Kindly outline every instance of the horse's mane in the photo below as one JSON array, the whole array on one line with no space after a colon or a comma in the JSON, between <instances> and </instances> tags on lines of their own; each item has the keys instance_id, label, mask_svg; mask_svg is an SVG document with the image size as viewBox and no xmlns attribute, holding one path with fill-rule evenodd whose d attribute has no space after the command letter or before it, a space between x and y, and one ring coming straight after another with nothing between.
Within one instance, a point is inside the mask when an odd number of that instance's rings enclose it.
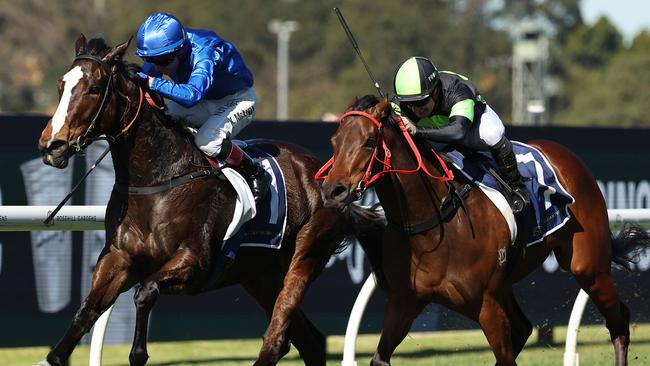
<instances>
[{"instance_id":1,"label":"horse's mane","mask_svg":"<svg viewBox=\"0 0 650 366\"><path fill-rule=\"evenodd\" d=\"M348 110L364 111L376 105L380 102L380 98L372 94L368 94L363 96L355 98L349 106ZM395 113L391 110L388 117L387 121L389 126L395 126L396 128L395 117L396 117ZM388 108L392 109L389 104Z\"/></svg>"},{"instance_id":2,"label":"horse's mane","mask_svg":"<svg viewBox=\"0 0 650 366\"><path fill-rule=\"evenodd\" d=\"M349 108L351 110L363 111L376 105L380 100L376 95L368 94L361 97L356 97L350 105Z\"/></svg>"}]
</instances>

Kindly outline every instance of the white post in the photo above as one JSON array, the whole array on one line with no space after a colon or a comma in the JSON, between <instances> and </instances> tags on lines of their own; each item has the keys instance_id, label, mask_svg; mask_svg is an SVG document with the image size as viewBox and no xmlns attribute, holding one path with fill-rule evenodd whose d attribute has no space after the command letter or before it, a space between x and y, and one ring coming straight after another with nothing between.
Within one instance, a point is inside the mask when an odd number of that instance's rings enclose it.
<instances>
[{"instance_id":1,"label":"white post","mask_svg":"<svg viewBox=\"0 0 650 366\"><path fill-rule=\"evenodd\" d=\"M110 306L98 319L95 324L93 330L90 347L90 351L89 366L101 366L102 354L105 333L110 316L113 309L113 305Z\"/></svg>"},{"instance_id":2,"label":"white post","mask_svg":"<svg viewBox=\"0 0 650 366\"><path fill-rule=\"evenodd\" d=\"M276 33L278 38L277 51L277 108L276 115L277 120L282 121L287 120L288 116L289 64L289 42L291 33L298 29L298 22L290 20L285 21L274 19L268 23L268 28L272 33Z\"/></svg>"},{"instance_id":3,"label":"white post","mask_svg":"<svg viewBox=\"0 0 650 366\"><path fill-rule=\"evenodd\" d=\"M341 365L342 366L357 366L355 355L356 340L362 316L369 301L376 287L376 277L371 273L362 287L352 309L347 326L344 341L343 359Z\"/></svg>"},{"instance_id":4,"label":"white post","mask_svg":"<svg viewBox=\"0 0 650 366\"><path fill-rule=\"evenodd\" d=\"M579 356L577 352L577 338L581 321L585 307L589 297L585 291L581 289L576 299L573 307L568 325L565 347L564 360L563 366L579 366Z\"/></svg>"}]
</instances>

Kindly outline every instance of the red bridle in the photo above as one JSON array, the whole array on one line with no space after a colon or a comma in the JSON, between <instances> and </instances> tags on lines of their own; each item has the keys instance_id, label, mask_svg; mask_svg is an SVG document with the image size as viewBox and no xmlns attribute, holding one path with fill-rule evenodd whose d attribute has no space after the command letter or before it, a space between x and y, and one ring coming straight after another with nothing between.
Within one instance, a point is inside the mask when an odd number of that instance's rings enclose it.
<instances>
[{"instance_id":1,"label":"red bridle","mask_svg":"<svg viewBox=\"0 0 650 366\"><path fill-rule=\"evenodd\" d=\"M445 176L434 176L425 166L421 155L407 130L401 118L396 119L397 124L408 144L417 162L417 166L413 170L401 169L393 169L391 166L391 152L386 144L381 131L383 125L375 117L368 113L361 111L352 110L343 114L340 119L341 125L346 117L353 115L364 117L374 123L377 128L377 142L373 150L372 156L369 162L362 180L360 184L364 190L384 175L389 173L404 174L411 174L423 171L427 176L440 181L448 181L454 178L453 172L449 169L441 157L432 148L432 151L441 167ZM321 167L315 175L315 179L325 179L329 170L335 161L333 156ZM376 161L382 165L382 169L373 175L373 168ZM383 161L378 158L379 149L380 145L384 152L384 156Z\"/></svg>"}]
</instances>

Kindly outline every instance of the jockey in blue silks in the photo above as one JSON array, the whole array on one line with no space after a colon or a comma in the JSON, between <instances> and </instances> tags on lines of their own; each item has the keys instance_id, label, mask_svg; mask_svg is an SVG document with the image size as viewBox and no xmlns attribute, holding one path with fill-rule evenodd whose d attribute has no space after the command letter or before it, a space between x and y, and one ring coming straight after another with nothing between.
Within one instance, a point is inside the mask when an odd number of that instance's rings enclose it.
<instances>
[{"instance_id":1,"label":"jockey in blue silks","mask_svg":"<svg viewBox=\"0 0 650 366\"><path fill-rule=\"evenodd\" d=\"M167 103L168 114L175 118L183 119L198 130L194 141L206 155L225 162L240 172L248 182L257 202L267 194L271 179L270 175L257 163L235 144L231 143L231 139L252 121L255 112L256 94L253 84L253 75L244 62L242 57L233 44L223 39L214 32L206 30L184 28L177 18L167 13L159 12L150 15L141 25L137 34L137 49L135 54L144 60L142 77L147 78L150 89L169 99Z\"/></svg>"}]
</instances>

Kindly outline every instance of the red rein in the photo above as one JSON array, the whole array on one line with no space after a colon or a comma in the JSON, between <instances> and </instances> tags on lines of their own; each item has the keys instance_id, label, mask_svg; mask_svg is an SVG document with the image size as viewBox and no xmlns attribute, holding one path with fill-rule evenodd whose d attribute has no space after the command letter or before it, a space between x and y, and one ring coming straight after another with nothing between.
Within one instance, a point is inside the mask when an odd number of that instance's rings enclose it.
<instances>
[{"instance_id":1,"label":"red rein","mask_svg":"<svg viewBox=\"0 0 650 366\"><path fill-rule=\"evenodd\" d=\"M385 142L381 133L382 124L371 115L362 111L348 111L341 116L340 123L342 123L344 118L351 115L363 116L373 122L378 129L378 134L377 143L373 151L372 156L362 180L364 188L368 188L373 183L385 174L393 173L400 174L411 174L416 173L421 170L431 178L442 181L448 181L454 178L453 173L447 166L440 156L433 150L432 151L437 159L444 173L444 176L436 176L429 172L423 162L421 155L411 137L400 118L397 119L397 123L412 152L416 159L417 163L416 168L411 170L399 169L392 169L391 164L391 153ZM330 169L334 162L334 157L332 157L319 169L315 176L316 179L325 179L326 173ZM375 162L382 164L382 170L373 175L372 173ZM380 145L384 151L384 157L383 161L378 159L378 154Z\"/></svg>"}]
</instances>

